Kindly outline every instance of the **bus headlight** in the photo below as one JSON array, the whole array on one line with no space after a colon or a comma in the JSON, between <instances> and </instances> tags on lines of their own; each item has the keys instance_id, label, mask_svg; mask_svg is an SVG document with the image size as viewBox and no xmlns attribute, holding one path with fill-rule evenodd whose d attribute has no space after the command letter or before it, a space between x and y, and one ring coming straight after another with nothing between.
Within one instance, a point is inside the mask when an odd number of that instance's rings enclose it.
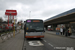
<instances>
[{"instance_id":1,"label":"bus headlight","mask_svg":"<svg viewBox=\"0 0 75 50\"><path fill-rule=\"evenodd\" d=\"M27 32L26 35L28 34Z\"/></svg>"}]
</instances>

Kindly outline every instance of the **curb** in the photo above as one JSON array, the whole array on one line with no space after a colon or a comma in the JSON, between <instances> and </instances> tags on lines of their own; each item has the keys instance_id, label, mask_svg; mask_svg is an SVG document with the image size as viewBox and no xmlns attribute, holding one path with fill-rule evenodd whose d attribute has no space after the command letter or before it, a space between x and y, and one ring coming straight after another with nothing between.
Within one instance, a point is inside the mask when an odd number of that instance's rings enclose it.
<instances>
[{"instance_id":1,"label":"curb","mask_svg":"<svg viewBox=\"0 0 75 50\"><path fill-rule=\"evenodd\" d=\"M70 38L75 39L75 37L68 36L62 35L61 36L60 34L56 36L60 36ZM56 35L56 33L52 33L46 32L49 34Z\"/></svg>"}]
</instances>

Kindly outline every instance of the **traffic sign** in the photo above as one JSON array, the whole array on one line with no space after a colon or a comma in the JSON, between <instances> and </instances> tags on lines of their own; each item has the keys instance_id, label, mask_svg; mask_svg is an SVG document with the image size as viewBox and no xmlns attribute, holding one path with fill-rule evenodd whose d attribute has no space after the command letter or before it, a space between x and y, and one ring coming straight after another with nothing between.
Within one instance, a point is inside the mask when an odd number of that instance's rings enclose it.
<instances>
[{"instance_id":1,"label":"traffic sign","mask_svg":"<svg viewBox=\"0 0 75 50\"><path fill-rule=\"evenodd\" d=\"M5 15L17 16L15 15L17 15L17 11L15 10L6 10Z\"/></svg>"}]
</instances>

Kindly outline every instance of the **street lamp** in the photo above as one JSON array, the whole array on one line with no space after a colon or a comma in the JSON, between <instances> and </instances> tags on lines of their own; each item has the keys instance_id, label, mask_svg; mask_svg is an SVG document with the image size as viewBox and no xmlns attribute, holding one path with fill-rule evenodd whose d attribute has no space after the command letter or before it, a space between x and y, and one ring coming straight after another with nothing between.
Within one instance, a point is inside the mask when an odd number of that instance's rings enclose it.
<instances>
[{"instance_id":1,"label":"street lamp","mask_svg":"<svg viewBox=\"0 0 75 50\"><path fill-rule=\"evenodd\" d=\"M29 10L29 20L30 18L31 10L30 12Z\"/></svg>"}]
</instances>

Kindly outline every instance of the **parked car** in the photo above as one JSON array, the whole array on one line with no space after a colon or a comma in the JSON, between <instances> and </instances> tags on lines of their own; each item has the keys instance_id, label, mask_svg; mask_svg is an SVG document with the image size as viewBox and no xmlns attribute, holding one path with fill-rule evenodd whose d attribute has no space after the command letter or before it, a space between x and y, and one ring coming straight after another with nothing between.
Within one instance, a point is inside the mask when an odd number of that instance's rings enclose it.
<instances>
[{"instance_id":1,"label":"parked car","mask_svg":"<svg viewBox=\"0 0 75 50\"><path fill-rule=\"evenodd\" d=\"M52 31L52 28L48 28L48 31Z\"/></svg>"}]
</instances>

